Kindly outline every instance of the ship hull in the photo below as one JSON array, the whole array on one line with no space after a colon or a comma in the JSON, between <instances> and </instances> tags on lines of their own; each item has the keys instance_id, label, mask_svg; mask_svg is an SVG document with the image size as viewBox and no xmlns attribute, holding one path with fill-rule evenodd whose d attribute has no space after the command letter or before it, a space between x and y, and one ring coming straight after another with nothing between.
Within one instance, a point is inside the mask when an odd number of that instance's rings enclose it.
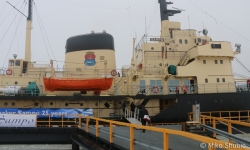
<instances>
[{"instance_id":1,"label":"ship hull","mask_svg":"<svg viewBox=\"0 0 250 150\"><path fill-rule=\"evenodd\" d=\"M225 93L203 94L184 94L178 95L178 102L167 109L156 115L152 118L152 122L184 122L188 120L188 112L192 112L192 105L199 104L200 104L200 112L222 111L235 111L250 110L250 95L249 91L244 93ZM222 113L222 116L229 116L228 112L224 113ZM166 96L166 99L170 98L170 96ZM175 97L177 98L176 94ZM238 114L237 112L236 117ZM240 114L243 115L245 114Z\"/></svg>"},{"instance_id":2,"label":"ship hull","mask_svg":"<svg viewBox=\"0 0 250 150\"><path fill-rule=\"evenodd\" d=\"M148 115L152 116L151 120L153 123L168 122L184 122L188 120L188 112L192 112L192 105L196 104L200 104L200 112L221 111L233 111L250 110L250 95L249 91L244 93L225 93L203 94L182 94L178 95L178 99L178 103L175 104L157 114L157 115L153 116L150 114ZM98 96L100 95L92 96L22 96L0 96L0 100L2 103L6 101L7 102L11 100L18 101L24 100L27 101L73 101L90 100L94 103L99 100L109 100L111 99L118 102L124 100L124 95L115 96L109 95L111 96ZM149 96L141 95L137 95L130 98L139 99L147 99L151 100L162 99L176 99L177 95L147 95ZM222 116L228 116L228 113L222 113ZM128 97L130 96L125 96ZM245 114L240 114L243 115Z\"/></svg>"},{"instance_id":3,"label":"ship hull","mask_svg":"<svg viewBox=\"0 0 250 150\"><path fill-rule=\"evenodd\" d=\"M113 80L113 78L101 78L85 79L67 78L43 78L45 89L47 91L103 91L107 90L111 87Z\"/></svg>"}]
</instances>

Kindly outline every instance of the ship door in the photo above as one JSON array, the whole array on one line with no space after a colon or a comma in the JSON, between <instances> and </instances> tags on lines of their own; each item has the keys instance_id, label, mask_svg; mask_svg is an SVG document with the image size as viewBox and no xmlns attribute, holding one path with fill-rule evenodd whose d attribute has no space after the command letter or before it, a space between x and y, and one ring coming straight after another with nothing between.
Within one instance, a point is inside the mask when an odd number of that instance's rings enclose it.
<instances>
[{"instance_id":1,"label":"ship door","mask_svg":"<svg viewBox=\"0 0 250 150\"><path fill-rule=\"evenodd\" d=\"M26 73L27 71L28 62L27 61L23 61L23 69L22 73Z\"/></svg>"}]
</instances>

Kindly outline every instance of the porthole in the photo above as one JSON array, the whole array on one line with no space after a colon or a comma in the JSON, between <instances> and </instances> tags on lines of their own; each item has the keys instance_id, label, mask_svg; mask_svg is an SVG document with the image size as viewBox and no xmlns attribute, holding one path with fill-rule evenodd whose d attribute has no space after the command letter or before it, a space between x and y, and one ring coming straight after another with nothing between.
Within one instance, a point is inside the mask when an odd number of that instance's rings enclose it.
<instances>
[{"instance_id":1,"label":"porthole","mask_svg":"<svg viewBox=\"0 0 250 150\"><path fill-rule=\"evenodd\" d=\"M8 103L6 102L5 101L4 106L8 106Z\"/></svg>"},{"instance_id":2,"label":"porthole","mask_svg":"<svg viewBox=\"0 0 250 150\"><path fill-rule=\"evenodd\" d=\"M83 106L83 103L80 103L80 106Z\"/></svg>"},{"instance_id":3,"label":"porthole","mask_svg":"<svg viewBox=\"0 0 250 150\"><path fill-rule=\"evenodd\" d=\"M65 103L65 106L68 106L68 103Z\"/></svg>"},{"instance_id":4,"label":"porthole","mask_svg":"<svg viewBox=\"0 0 250 150\"><path fill-rule=\"evenodd\" d=\"M39 105L37 101L36 103L35 101L34 106L38 106Z\"/></svg>"},{"instance_id":5,"label":"porthole","mask_svg":"<svg viewBox=\"0 0 250 150\"><path fill-rule=\"evenodd\" d=\"M98 103L95 103L95 106L98 106ZM120 103L120 102L119 101L119 103Z\"/></svg>"},{"instance_id":6,"label":"porthole","mask_svg":"<svg viewBox=\"0 0 250 150\"><path fill-rule=\"evenodd\" d=\"M50 102L50 105L53 105L53 102Z\"/></svg>"},{"instance_id":7,"label":"porthole","mask_svg":"<svg viewBox=\"0 0 250 150\"><path fill-rule=\"evenodd\" d=\"M151 47L151 50L154 50L154 47Z\"/></svg>"},{"instance_id":8,"label":"porthole","mask_svg":"<svg viewBox=\"0 0 250 150\"><path fill-rule=\"evenodd\" d=\"M15 106L15 102L12 102L12 106Z\"/></svg>"},{"instance_id":9,"label":"porthole","mask_svg":"<svg viewBox=\"0 0 250 150\"><path fill-rule=\"evenodd\" d=\"M19 82L15 81L15 85L19 84L17 83Z\"/></svg>"}]
</instances>

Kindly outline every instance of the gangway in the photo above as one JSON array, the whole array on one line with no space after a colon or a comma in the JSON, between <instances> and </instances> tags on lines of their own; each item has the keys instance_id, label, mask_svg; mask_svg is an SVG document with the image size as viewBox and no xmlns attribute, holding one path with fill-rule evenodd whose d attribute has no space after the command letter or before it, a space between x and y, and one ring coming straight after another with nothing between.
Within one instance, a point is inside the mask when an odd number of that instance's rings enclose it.
<instances>
[{"instance_id":1,"label":"gangway","mask_svg":"<svg viewBox=\"0 0 250 150\"><path fill-rule=\"evenodd\" d=\"M215 139L208 137L194 134L183 131L181 131L181 125L179 130L173 129L169 126L160 126L156 127L152 126L144 126L140 125L121 122L86 116L82 116L83 122L81 125L80 129L82 129L82 135L87 138L92 139L98 143L102 143L102 145L107 147L107 149L128 149L132 150L137 149L161 149L165 150L174 149L185 149L200 150L202 145L201 144L209 145L209 143L212 143L220 145L225 149L232 149L226 147L226 142ZM107 124L110 126L102 127L98 124L101 122L109 123ZM141 130L137 130L134 128L139 128L147 130L143 134ZM214 147L207 147L208 150L214 150ZM250 149L248 148L241 148L244 149Z\"/></svg>"}]
</instances>

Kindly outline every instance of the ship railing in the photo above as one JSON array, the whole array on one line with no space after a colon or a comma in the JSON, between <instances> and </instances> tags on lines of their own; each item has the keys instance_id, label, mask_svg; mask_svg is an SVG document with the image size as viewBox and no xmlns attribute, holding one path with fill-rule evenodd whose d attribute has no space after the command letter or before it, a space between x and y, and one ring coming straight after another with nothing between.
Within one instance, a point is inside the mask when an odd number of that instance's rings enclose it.
<instances>
[{"instance_id":1,"label":"ship railing","mask_svg":"<svg viewBox=\"0 0 250 150\"><path fill-rule=\"evenodd\" d=\"M234 137L232 134L232 129L234 129L244 134L245 133L233 127L232 124L248 127L250 127L250 123L248 122L244 122L236 120L227 119L219 117L214 117L205 115L201 115L201 124L204 125L206 124L206 121L207 119L210 120L210 124L212 124L212 129L210 126L209 130L213 132L213 138L216 138L216 132L222 133L218 130L216 130L216 125L219 123L221 123L227 126L228 128L228 134L223 133L220 135L227 137L229 139L229 143L233 144L233 141L237 143L240 143L238 142L245 144L246 141L248 147L250 143L249 141L238 137ZM246 145L244 145L245 147L246 149ZM202 129L205 130L205 128ZM241 149L241 148L242 147L238 148ZM248 112L249 114L249 111Z\"/></svg>"},{"instance_id":2,"label":"ship railing","mask_svg":"<svg viewBox=\"0 0 250 150\"><path fill-rule=\"evenodd\" d=\"M201 115L205 115L210 117L209 119L205 119L205 123L209 123L210 124L212 123L212 119L210 118L215 117L225 119L238 121L243 122L250 122L250 110L240 110L238 111L216 111L204 112L200 112ZM193 120L193 112L188 112L189 120Z\"/></svg>"},{"instance_id":3,"label":"ship railing","mask_svg":"<svg viewBox=\"0 0 250 150\"><path fill-rule=\"evenodd\" d=\"M95 134L96 138L103 136L99 133L105 133L105 137L109 137L108 139L110 143L110 144L114 144L119 145L121 141L116 139L114 141L114 137L121 139L123 143L129 145L129 149L134 150L136 145L142 146L146 146L145 147L144 149L150 148L148 149L159 149L168 150L170 145L169 140L169 134L174 135L191 139L198 141L205 145L209 145L213 144L220 145L220 148L226 149L233 149L228 147L227 148L228 143L223 141L208 137L191 133L184 131L175 130L163 128L159 128L151 126L144 126L137 124L133 124L122 122L114 121L98 118L87 116L83 116L82 119L84 121L81 128L82 129L87 133ZM145 130L162 134L162 145L159 145L159 141L155 141L155 139L152 139L146 143L142 139L138 138L135 140L136 137L140 136L141 132L136 132L135 128L136 129L145 129ZM124 129L128 130L129 136L125 137L119 133L119 130L115 130L116 126L120 126L127 127ZM104 122L108 124L109 124L109 130L105 131L101 129L99 124L100 122ZM212 147L208 147L209 150L212 150L216 148ZM95 122L95 124L93 125L89 123L91 122ZM248 149L244 147L243 147L242 149Z\"/></svg>"},{"instance_id":4,"label":"ship railing","mask_svg":"<svg viewBox=\"0 0 250 150\"><path fill-rule=\"evenodd\" d=\"M44 114L41 114L37 115L36 127L79 127L80 121L80 115L76 114Z\"/></svg>"},{"instance_id":5,"label":"ship railing","mask_svg":"<svg viewBox=\"0 0 250 150\"><path fill-rule=\"evenodd\" d=\"M47 128L54 127L79 127L81 123L81 119L82 115L76 114L46 114L46 111L41 112L43 113L38 112L34 112L27 114L7 114L9 115L18 116L15 118L19 118L21 120L22 118L26 118L22 121L26 120L26 125L22 126L22 128L25 127L49 127ZM1 127L20 127L16 125L18 124L18 122L14 122L16 123L6 125L2 124ZM28 124L27 121L27 120L29 120ZM16 117L11 117L14 118ZM30 119L27 119L28 118Z\"/></svg>"},{"instance_id":6,"label":"ship railing","mask_svg":"<svg viewBox=\"0 0 250 150\"><path fill-rule=\"evenodd\" d=\"M230 83L215 83L201 84L195 85L197 84L189 85L184 85L186 84L180 85L162 85L162 82L159 82L162 80L154 80L154 84L155 82L157 84L147 85L127 85L125 84L117 86L116 88L121 89L117 92L117 96L118 95L124 94L124 92L128 92L128 94L133 95L142 94L146 95L173 94L195 94L200 93L198 94L215 93L227 93L236 92L236 84ZM246 90L245 88L244 92L248 92L249 91L247 87L245 86ZM186 91L184 91L183 86L187 87ZM144 91L144 90L146 91L143 93L141 92ZM126 90L129 89L129 91ZM147 93L144 93L146 92L147 90Z\"/></svg>"},{"instance_id":7,"label":"ship railing","mask_svg":"<svg viewBox=\"0 0 250 150\"><path fill-rule=\"evenodd\" d=\"M164 53L161 51L155 51L149 50L151 51L145 51L144 56L145 59L161 60L164 59L168 60L170 59L179 60L185 55L186 51L167 51L167 53L164 52Z\"/></svg>"}]
</instances>

